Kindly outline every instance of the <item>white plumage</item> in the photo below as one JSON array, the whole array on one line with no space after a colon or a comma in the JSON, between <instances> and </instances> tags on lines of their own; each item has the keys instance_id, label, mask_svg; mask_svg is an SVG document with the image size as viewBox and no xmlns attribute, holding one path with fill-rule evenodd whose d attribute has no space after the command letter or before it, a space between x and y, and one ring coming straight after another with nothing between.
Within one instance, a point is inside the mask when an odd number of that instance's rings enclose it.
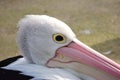
<instances>
[{"instance_id":1,"label":"white plumage","mask_svg":"<svg viewBox=\"0 0 120 80\"><path fill-rule=\"evenodd\" d=\"M75 76L69 72L58 68L48 68L44 66L40 65L31 64L27 62L23 57L22 59L20 59L17 61L6 67L4 67L5 69L16 70L23 72L20 74L29 75L27 76L32 76L35 77L31 80L43 80L41 79L50 80L81 80L81 79Z\"/></svg>"},{"instance_id":2,"label":"white plumage","mask_svg":"<svg viewBox=\"0 0 120 80\"><path fill-rule=\"evenodd\" d=\"M31 79L33 80L44 80L42 79L49 80L119 80L120 73L120 66L116 63L97 52L85 45L76 38L76 36L70 28L63 22L55 18L44 15L27 15L27 16L19 21L18 25L19 29L18 34L17 41L20 51L24 57L11 64L7 66L3 67L4 69L15 70L21 71L21 75L22 74L34 77Z\"/></svg>"}]
</instances>

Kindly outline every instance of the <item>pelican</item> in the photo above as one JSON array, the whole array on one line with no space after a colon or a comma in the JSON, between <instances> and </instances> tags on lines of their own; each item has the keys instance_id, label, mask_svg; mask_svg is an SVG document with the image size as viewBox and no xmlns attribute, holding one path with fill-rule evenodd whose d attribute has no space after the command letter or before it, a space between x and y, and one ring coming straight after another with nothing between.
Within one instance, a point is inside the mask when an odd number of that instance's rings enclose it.
<instances>
[{"instance_id":1,"label":"pelican","mask_svg":"<svg viewBox=\"0 0 120 80\"><path fill-rule=\"evenodd\" d=\"M25 17L21 19L18 23L18 28L19 28L17 37L17 41L20 52L22 56L19 56L7 59L0 62L1 67L0 72L0 80L10 80L8 79L17 80L120 80L120 65L108 58L96 51L86 45L77 39L76 36L69 26L63 22L53 17L52 17L45 15L26 15ZM11 77L6 77L9 76Z\"/></svg>"}]
</instances>

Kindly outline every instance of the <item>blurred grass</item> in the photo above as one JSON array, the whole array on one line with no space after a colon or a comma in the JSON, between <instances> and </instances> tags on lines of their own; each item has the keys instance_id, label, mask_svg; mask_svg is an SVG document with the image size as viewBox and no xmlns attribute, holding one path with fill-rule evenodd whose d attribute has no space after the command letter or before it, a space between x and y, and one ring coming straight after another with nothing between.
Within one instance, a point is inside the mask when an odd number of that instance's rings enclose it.
<instances>
[{"instance_id":1,"label":"blurred grass","mask_svg":"<svg viewBox=\"0 0 120 80\"><path fill-rule=\"evenodd\" d=\"M107 56L119 63L120 63L120 18L120 0L0 0L0 60L16 55L18 55L18 51L19 51L16 44L16 38L15 40L17 29L17 27L16 26L19 19L28 14L44 14L55 17L67 23L73 30L76 34L79 39L88 45L92 47L102 53L103 53L106 51L110 50L114 51L109 55L105 55ZM91 30L94 32L93 33L89 35L85 34L82 34L79 32L83 30Z\"/></svg>"}]
</instances>

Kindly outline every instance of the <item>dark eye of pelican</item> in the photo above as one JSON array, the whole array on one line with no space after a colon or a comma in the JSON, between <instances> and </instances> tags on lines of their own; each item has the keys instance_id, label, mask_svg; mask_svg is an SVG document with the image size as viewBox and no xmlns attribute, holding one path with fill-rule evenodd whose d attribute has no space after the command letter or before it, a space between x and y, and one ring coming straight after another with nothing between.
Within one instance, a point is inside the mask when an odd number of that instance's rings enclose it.
<instances>
[{"instance_id":1,"label":"dark eye of pelican","mask_svg":"<svg viewBox=\"0 0 120 80\"><path fill-rule=\"evenodd\" d=\"M66 42L66 37L62 34L58 33L53 35L53 39L56 43L60 43L61 44Z\"/></svg>"}]
</instances>

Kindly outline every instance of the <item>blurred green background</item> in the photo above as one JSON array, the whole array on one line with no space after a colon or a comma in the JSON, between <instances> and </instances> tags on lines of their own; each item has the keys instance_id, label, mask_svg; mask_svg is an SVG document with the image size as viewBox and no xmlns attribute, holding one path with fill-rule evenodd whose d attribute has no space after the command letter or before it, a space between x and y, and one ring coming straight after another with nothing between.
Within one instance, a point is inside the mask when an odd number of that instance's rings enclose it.
<instances>
[{"instance_id":1,"label":"blurred green background","mask_svg":"<svg viewBox=\"0 0 120 80\"><path fill-rule=\"evenodd\" d=\"M55 17L63 21L69 25L73 30L76 34L79 40L80 40L86 44L100 52L106 56L112 59L118 63L120 63L120 0L0 0L0 60L2 60L6 58L14 56L19 54L19 51L17 47L16 40L16 33L18 29L17 28L17 22L23 17L28 14L32 14L47 15Z\"/></svg>"}]
</instances>

